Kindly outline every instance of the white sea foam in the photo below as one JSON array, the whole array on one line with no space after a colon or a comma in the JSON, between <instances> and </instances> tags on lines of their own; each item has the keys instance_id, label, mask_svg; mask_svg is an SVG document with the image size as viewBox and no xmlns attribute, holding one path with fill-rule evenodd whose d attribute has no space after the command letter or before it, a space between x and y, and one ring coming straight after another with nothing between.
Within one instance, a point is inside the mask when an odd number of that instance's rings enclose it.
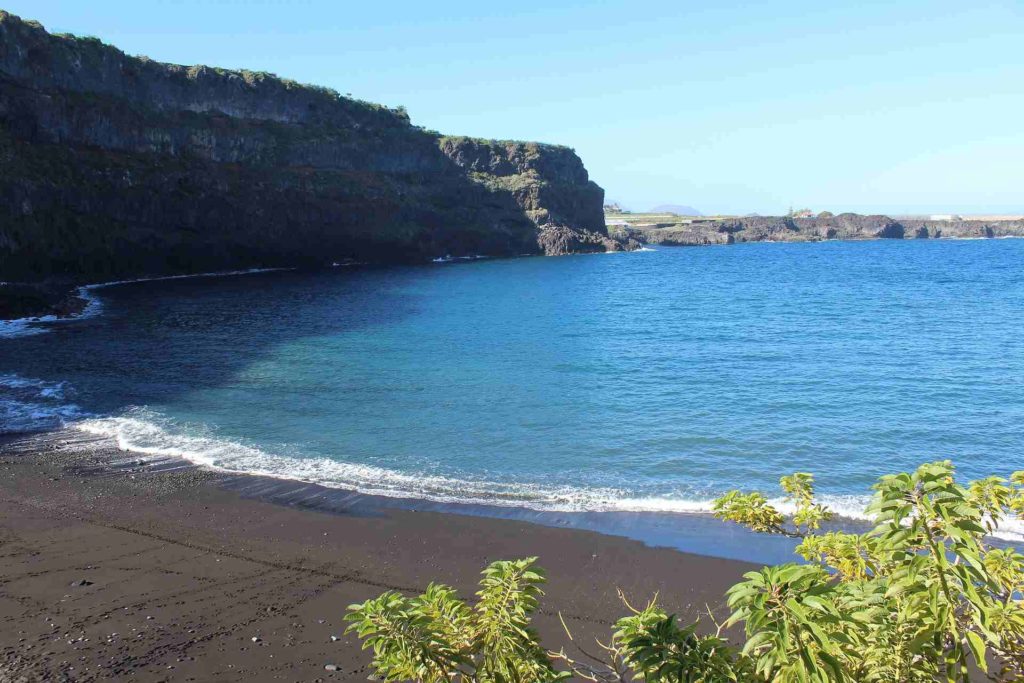
<instances>
[{"instance_id":1,"label":"white sea foam","mask_svg":"<svg viewBox=\"0 0 1024 683\"><path fill-rule=\"evenodd\" d=\"M713 499L696 500L665 497L645 497L639 498L625 497L620 499L608 501L606 510L645 512L700 513L708 514L712 513ZM868 521L865 511L871 496L839 495L818 496L819 501L828 507L840 518L858 521ZM785 514L790 515L795 512L795 505L781 498L769 499L769 503Z\"/></svg>"},{"instance_id":2,"label":"white sea foam","mask_svg":"<svg viewBox=\"0 0 1024 683\"><path fill-rule=\"evenodd\" d=\"M492 258L487 255L476 255L456 256L447 255L432 259L432 263L448 263L456 261L475 260Z\"/></svg>"},{"instance_id":3,"label":"white sea foam","mask_svg":"<svg viewBox=\"0 0 1024 683\"><path fill-rule=\"evenodd\" d=\"M377 466L344 462L330 458L296 456L269 452L252 445L220 438L206 430L183 426L147 409L136 408L119 417L89 418L74 406L62 405L56 410L43 406L39 420L74 418L73 427L90 434L113 439L121 450L155 458L180 458L206 468L224 472L258 475L310 483L384 497L418 499L446 503L515 507L547 512L638 512L684 514L712 514L712 500L668 496L638 497L613 487L593 488L569 486L548 486L532 483L495 481L470 477L460 478L403 472ZM822 495L819 500L844 520L869 521L865 511L870 496L842 495ZM40 396L47 394L63 398L66 385L41 382L9 376L0 380L0 386L24 388ZM994 537L1017 542L1024 540L1024 520L1010 519L1003 522ZM792 514L794 506L779 497L768 501L785 514ZM21 410L32 421L31 407ZM0 426L4 422L0 406Z\"/></svg>"},{"instance_id":4,"label":"white sea foam","mask_svg":"<svg viewBox=\"0 0 1024 683\"><path fill-rule=\"evenodd\" d=\"M56 316L47 316L39 318L26 318L0 321L0 338L9 338L27 336L44 332L46 329L36 323L44 323L56 321Z\"/></svg>"},{"instance_id":5,"label":"white sea foam","mask_svg":"<svg viewBox=\"0 0 1024 683\"><path fill-rule=\"evenodd\" d=\"M0 375L0 434L23 433L62 428L70 422L87 416L81 408L68 400L71 389L66 382L49 382L21 377L17 375Z\"/></svg>"},{"instance_id":6,"label":"white sea foam","mask_svg":"<svg viewBox=\"0 0 1024 683\"><path fill-rule=\"evenodd\" d=\"M990 237L986 236L955 236L935 238L933 239L939 239L945 241L986 241L996 239L1020 239L1022 236L1012 235L1005 235L1001 236L994 236Z\"/></svg>"},{"instance_id":7,"label":"white sea foam","mask_svg":"<svg viewBox=\"0 0 1024 683\"><path fill-rule=\"evenodd\" d=\"M531 483L493 481L475 478L458 478L402 472L370 465L348 463L329 458L311 458L271 453L251 445L218 438L202 430L189 429L145 409L133 409L123 416L88 420L77 423L76 427L89 433L114 439L121 450L159 457L178 457L208 468L229 472L253 474L306 482L379 496L422 499L439 502L519 507L541 511L573 512L596 511L711 514L712 499L690 499L678 497L634 497L624 490L608 487L547 486ZM868 498L855 496L826 496L821 499L841 517L863 520ZM792 511L792 506L779 499L771 501L784 512Z\"/></svg>"},{"instance_id":8,"label":"white sea foam","mask_svg":"<svg viewBox=\"0 0 1024 683\"><path fill-rule=\"evenodd\" d=\"M32 335L46 332L50 324L76 321L96 316L102 311L102 302L94 292L103 288L120 285L137 283L184 279L235 276L289 270L289 268L254 268L242 270L223 271L119 280L80 286L75 294L86 301L86 305L80 313L71 316L61 317L50 315L9 320L0 320L0 338L8 338Z\"/></svg>"},{"instance_id":9,"label":"white sea foam","mask_svg":"<svg viewBox=\"0 0 1024 683\"><path fill-rule=\"evenodd\" d=\"M219 438L184 428L147 410L135 409L120 417L93 419L78 423L76 427L88 433L113 438L121 449L141 454L163 457L178 457L215 470L270 476L319 484L327 487L349 489L372 495L423 499L440 502L454 502L512 506L550 510L590 510L594 498L609 498L619 493L613 490L587 490L570 487L544 487L528 484L453 478L415 473L410 474L376 466L343 462L327 458L296 457L271 453L250 445Z\"/></svg>"}]
</instances>

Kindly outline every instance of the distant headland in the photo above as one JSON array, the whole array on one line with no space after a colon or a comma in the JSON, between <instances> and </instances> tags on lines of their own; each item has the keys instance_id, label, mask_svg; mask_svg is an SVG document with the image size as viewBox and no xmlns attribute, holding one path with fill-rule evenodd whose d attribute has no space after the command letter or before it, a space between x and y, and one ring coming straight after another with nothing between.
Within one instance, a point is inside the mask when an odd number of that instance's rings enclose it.
<instances>
[{"instance_id":1,"label":"distant headland","mask_svg":"<svg viewBox=\"0 0 1024 683\"><path fill-rule=\"evenodd\" d=\"M749 242L810 242L830 240L900 239L971 239L1013 237L1024 237L1024 216L970 217L943 215L912 217L897 217L843 213L836 215L826 211L815 215L803 209L785 216L686 216L673 213L634 213L606 210L606 221L611 235L620 239L669 246L695 246Z\"/></svg>"}]
</instances>

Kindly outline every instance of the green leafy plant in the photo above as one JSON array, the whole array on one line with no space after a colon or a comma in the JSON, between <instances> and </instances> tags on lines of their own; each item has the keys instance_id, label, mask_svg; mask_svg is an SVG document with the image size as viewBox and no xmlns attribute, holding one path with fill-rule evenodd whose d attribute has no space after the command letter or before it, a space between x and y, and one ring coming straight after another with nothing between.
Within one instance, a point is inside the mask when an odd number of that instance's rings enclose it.
<instances>
[{"instance_id":1,"label":"green leafy plant","mask_svg":"<svg viewBox=\"0 0 1024 683\"><path fill-rule=\"evenodd\" d=\"M608 643L597 642L598 651L591 651L579 645L563 622L566 633L579 655L569 656L564 649L552 654L565 664L574 677L596 683L624 683L635 680L650 681L677 681L681 683L724 683L751 680L751 660L731 646L721 635L721 624L712 635L698 635L696 622L684 627L679 626L674 615L664 612L653 599L642 609L633 608L620 592L620 597L631 613L616 622L611 639Z\"/></svg>"},{"instance_id":2,"label":"green leafy plant","mask_svg":"<svg viewBox=\"0 0 1024 683\"><path fill-rule=\"evenodd\" d=\"M1017 680L1022 674L1021 624L1024 614L1020 600L1024 579L1024 558L1012 550L989 547L986 536L996 530L1008 512L1022 509L1024 473L1016 473L1008 480L994 476L965 485L957 484L953 465L948 461L924 464L914 472L881 477L867 511L875 527L864 535L841 532L814 533L831 512L814 502L809 480L800 475L784 477L781 484L798 507L793 519L796 531L780 527L769 531L803 538L796 552L812 564L772 567L745 576L745 581L730 590L731 623L744 623L747 643L743 651L754 659L762 680L797 681L969 681L972 669L988 674L993 680ZM747 493L729 492L715 509L718 516L764 532L762 521L780 513L771 506L759 504L752 509L737 506Z\"/></svg>"},{"instance_id":3,"label":"green leafy plant","mask_svg":"<svg viewBox=\"0 0 1024 683\"><path fill-rule=\"evenodd\" d=\"M564 678L566 674L555 671L548 653L540 646L530 621L542 592L544 573L535 566L536 557L519 560L494 562L484 570L476 605L472 607L458 597L453 588L432 583L422 595L408 598L393 590L360 604L351 605L345 619L351 622L346 632L354 631L374 653L373 666L378 677L388 681L467 681L485 683L541 683Z\"/></svg>"},{"instance_id":4,"label":"green leafy plant","mask_svg":"<svg viewBox=\"0 0 1024 683\"><path fill-rule=\"evenodd\" d=\"M730 491L713 502L713 511L719 518L741 524L761 533L775 533L795 537L802 537L808 532L819 529L822 522L834 519L834 513L824 506L814 502L813 474L798 472L780 479L780 484L786 495L785 502L795 504L796 509L791 521L793 528L785 527L786 519L782 512L770 504L767 498L760 492L743 493L739 491Z\"/></svg>"},{"instance_id":5,"label":"green leafy plant","mask_svg":"<svg viewBox=\"0 0 1024 683\"><path fill-rule=\"evenodd\" d=\"M995 681L1024 681L1024 556L1011 548L991 546L990 537L1010 513L1024 512L1024 472L959 484L950 461L925 464L913 472L880 477L867 512L874 524L865 534L819 530L834 514L814 499L813 476L801 472L779 480L794 513L788 518L760 493L729 492L714 503L715 515L758 531L801 538L796 553L804 560L751 572L728 591L729 618L715 628L712 634L702 634L696 622L682 626L654 600L637 610L622 598L630 613L616 623L609 641L588 650L565 631L576 654L544 651L530 625L544 580L533 559L494 563L484 571L477 603L470 607L445 586L431 585L423 595L410 599L392 591L349 609L352 627L373 651L376 675L386 680L445 681L551 681L571 677L601 683L846 682L966 682L978 674ZM741 628L745 637L739 647L729 643L722 632Z\"/></svg>"}]
</instances>

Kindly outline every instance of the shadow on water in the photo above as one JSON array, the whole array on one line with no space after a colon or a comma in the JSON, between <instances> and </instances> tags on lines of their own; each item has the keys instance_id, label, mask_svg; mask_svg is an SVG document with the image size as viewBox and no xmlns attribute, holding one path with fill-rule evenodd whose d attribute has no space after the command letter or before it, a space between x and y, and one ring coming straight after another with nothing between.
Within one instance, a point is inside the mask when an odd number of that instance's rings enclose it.
<instances>
[{"instance_id":1,"label":"shadow on water","mask_svg":"<svg viewBox=\"0 0 1024 683\"><path fill-rule=\"evenodd\" d=\"M417 310L419 296L408 290L407 284L428 275L431 266L366 267L312 272L293 271L254 273L230 277L165 280L117 285L96 290L103 310L95 317L49 325L43 333L0 340L0 373L56 383L67 382L74 388L74 401L91 414L111 414L127 407L169 401L197 389L220 387L273 348L305 338L392 324ZM262 305L272 289L273 306Z\"/></svg>"}]
</instances>

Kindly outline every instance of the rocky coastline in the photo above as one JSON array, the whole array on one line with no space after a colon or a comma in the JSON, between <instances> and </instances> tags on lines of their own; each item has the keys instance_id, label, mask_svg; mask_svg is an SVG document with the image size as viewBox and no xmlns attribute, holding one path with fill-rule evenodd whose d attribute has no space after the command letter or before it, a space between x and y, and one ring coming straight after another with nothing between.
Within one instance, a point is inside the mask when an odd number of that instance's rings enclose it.
<instances>
[{"instance_id":1,"label":"rocky coastline","mask_svg":"<svg viewBox=\"0 0 1024 683\"><path fill-rule=\"evenodd\" d=\"M114 280L267 267L319 268L340 262L413 263L449 256L555 255L629 248L630 242L609 237L602 214L603 194L572 149L556 145L447 136L412 125L403 108L390 108L261 73L169 64L129 55L96 39L51 34L40 24L0 11L0 281L19 284L0 286L0 317L73 312L68 294L76 285Z\"/></svg>"},{"instance_id":2,"label":"rocky coastline","mask_svg":"<svg viewBox=\"0 0 1024 683\"><path fill-rule=\"evenodd\" d=\"M801 218L784 216L776 217L760 216L688 220L643 225L631 224L610 226L611 235L621 240L633 240L642 244L670 246L697 246L751 242L812 242L832 240L907 239L978 239L1012 237L1024 237L1024 220L944 220L896 219L882 215L864 215L849 213L835 215L824 213L815 217Z\"/></svg>"}]
</instances>

